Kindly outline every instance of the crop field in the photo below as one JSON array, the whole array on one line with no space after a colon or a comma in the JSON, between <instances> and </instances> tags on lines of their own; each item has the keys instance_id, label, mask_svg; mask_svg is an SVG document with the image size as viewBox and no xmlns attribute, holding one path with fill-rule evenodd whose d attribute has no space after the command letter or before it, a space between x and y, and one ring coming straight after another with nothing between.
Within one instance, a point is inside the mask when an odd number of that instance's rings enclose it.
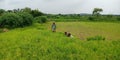
<instances>
[{"instance_id":1,"label":"crop field","mask_svg":"<svg viewBox=\"0 0 120 60\"><path fill-rule=\"evenodd\" d=\"M47 29L48 24L35 24L29 27L21 28L19 28L14 29L7 31L9 32L0 33L0 60L120 60L120 40L104 40L97 41L99 40L93 41L80 40L77 38L70 38L65 36L63 32L50 32L52 31ZM93 25L93 23L85 23L85 22L80 23L72 22L74 23L69 23L57 22L57 25L58 29L62 29L59 31L62 31L68 29L72 28L76 28L74 32L78 32L77 28L75 27L79 27L86 28L90 26L91 28ZM79 31L85 31L80 29ZM115 32L111 32L113 33L117 33L117 31ZM113 23L111 24L114 24L110 26L112 26L115 24ZM100 27L103 29L107 30L104 28ZM84 25L86 26L87 27L82 26ZM70 31L73 33L71 29ZM97 25L99 26L98 22ZM61 25L64 24L64 26ZM98 26L94 27L97 28L97 27ZM64 27L64 30L63 28L61 27ZM89 28L89 29L93 30L90 28ZM88 24L90 24L89 26ZM94 25L96 25L95 23ZM66 27L67 27L66 29L65 28ZM113 28L115 28L114 26ZM108 30L109 32L109 29Z\"/></svg>"},{"instance_id":2,"label":"crop field","mask_svg":"<svg viewBox=\"0 0 120 60\"><path fill-rule=\"evenodd\" d=\"M110 22L56 22L57 26L57 31L65 33L63 32L70 32L73 36L82 40L86 40L86 38L91 37L98 36L96 35L102 36L106 38L106 40L120 40L120 24L118 23L112 22L114 23Z\"/></svg>"}]
</instances>

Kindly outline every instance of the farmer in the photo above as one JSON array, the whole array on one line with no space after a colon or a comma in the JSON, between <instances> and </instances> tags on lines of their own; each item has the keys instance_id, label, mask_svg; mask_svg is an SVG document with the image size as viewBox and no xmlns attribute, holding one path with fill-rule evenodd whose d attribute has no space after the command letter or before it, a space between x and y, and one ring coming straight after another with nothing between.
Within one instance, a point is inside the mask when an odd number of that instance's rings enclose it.
<instances>
[{"instance_id":1,"label":"farmer","mask_svg":"<svg viewBox=\"0 0 120 60\"><path fill-rule=\"evenodd\" d=\"M65 32L64 33L67 37L67 32Z\"/></svg>"},{"instance_id":2,"label":"farmer","mask_svg":"<svg viewBox=\"0 0 120 60\"><path fill-rule=\"evenodd\" d=\"M56 26L55 22L54 22L51 27L53 32L56 32Z\"/></svg>"},{"instance_id":3,"label":"farmer","mask_svg":"<svg viewBox=\"0 0 120 60\"><path fill-rule=\"evenodd\" d=\"M73 38L72 34L70 32L69 34L68 32L67 37L69 37Z\"/></svg>"}]
</instances>

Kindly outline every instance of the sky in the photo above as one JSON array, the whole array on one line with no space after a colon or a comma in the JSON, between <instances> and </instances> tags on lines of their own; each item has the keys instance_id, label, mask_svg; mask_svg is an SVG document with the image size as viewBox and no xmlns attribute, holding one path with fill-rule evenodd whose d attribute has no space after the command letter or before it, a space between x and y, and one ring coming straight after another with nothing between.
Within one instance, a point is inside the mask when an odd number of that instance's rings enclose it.
<instances>
[{"instance_id":1,"label":"sky","mask_svg":"<svg viewBox=\"0 0 120 60\"><path fill-rule=\"evenodd\" d=\"M43 12L45 13L56 14L60 14L58 13L65 14L72 14L87 13L92 13L93 9L96 8L102 8L103 10L102 14L120 14L120 0L0 0L0 9L4 9L9 10L20 8L29 7L33 9L38 9Z\"/></svg>"}]
</instances>

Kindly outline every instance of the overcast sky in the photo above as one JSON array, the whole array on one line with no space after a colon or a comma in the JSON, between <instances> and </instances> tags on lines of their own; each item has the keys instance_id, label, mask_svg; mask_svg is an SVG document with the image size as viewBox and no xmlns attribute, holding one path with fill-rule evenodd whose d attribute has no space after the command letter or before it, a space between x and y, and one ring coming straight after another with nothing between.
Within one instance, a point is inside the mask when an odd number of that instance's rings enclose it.
<instances>
[{"instance_id":1,"label":"overcast sky","mask_svg":"<svg viewBox=\"0 0 120 60\"><path fill-rule=\"evenodd\" d=\"M78 13L92 13L93 8L102 8L103 10L103 14L120 14L120 0L0 0L0 8L8 10L9 9L15 9L20 8L29 7L33 9L38 9L43 12L46 13L50 13L54 14L58 13L56 14L61 13L67 14Z\"/></svg>"}]
</instances>

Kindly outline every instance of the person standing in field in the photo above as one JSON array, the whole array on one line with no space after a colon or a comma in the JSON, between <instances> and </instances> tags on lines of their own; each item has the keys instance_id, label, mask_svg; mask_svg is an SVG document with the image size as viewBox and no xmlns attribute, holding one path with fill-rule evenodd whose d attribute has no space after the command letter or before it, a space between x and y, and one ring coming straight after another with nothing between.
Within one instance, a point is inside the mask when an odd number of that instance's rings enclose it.
<instances>
[{"instance_id":1,"label":"person standing in field","mask_svg":"<svg viewBox=\"0 0 120 60\"><path fill-rule=\"evenodd\" d=\"M54 22L51 27L53 32L56 32L56 26L55 22Z\"/></svg>"}]
</instances>

